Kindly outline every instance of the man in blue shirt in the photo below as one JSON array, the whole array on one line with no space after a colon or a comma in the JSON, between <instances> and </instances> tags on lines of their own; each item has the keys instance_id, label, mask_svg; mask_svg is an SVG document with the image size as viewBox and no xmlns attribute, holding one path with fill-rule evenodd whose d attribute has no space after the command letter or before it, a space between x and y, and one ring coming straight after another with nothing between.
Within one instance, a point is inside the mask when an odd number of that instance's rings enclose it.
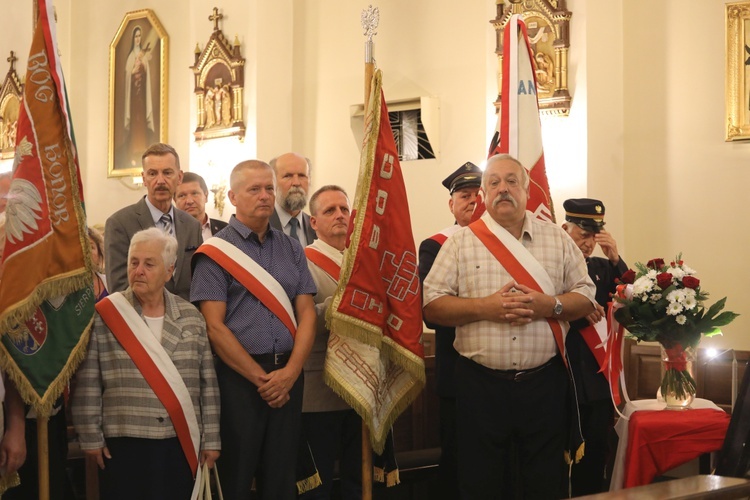
<instances>
[{"instance_id":1,"label":"man in blue shirt","mask_svg":"<svg viewBox=\"0 0 750 500\"><path fill-rule=\"evenodd\" d=\"M295 468L299 437L303 388L302 368L314 341L316 319L313 298L316 291L301 244L268 225L275 201L275 180L272 168L262 161L252 160L240 163L233 169L230 179L229 200L237 208L227 227L214 235L218 242L205 244L196 253L191 296L205 317L212 347L218 356L217 373L221 393L222 487L228 499L249 499L253 477L261 499L292 499L296 497Z\"/></svg>"}]
</instances>

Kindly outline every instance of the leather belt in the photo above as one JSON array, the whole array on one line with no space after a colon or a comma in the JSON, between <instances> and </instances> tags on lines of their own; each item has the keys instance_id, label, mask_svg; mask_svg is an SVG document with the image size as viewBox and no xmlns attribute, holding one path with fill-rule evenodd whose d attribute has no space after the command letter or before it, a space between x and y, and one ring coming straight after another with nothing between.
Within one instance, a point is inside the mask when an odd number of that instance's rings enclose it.
<instances>
[{"instance_id":1,"label":"leather belt","mask_svg":"<svg viewBox=\"0 0 750 500\"><path fill-rule=\"evenodd\" d=\"M495 377L504 380L519 382L528 380L539 374L546 369L561 361L561 356L556 355L544 364L527 370L506 370L486 369Z\"/></svg>"},{"instance_id":2,"label":"leather belt","mask_svg":"<svg viewBox=\"0 0 750 500\"><path fill-rule=\"evenodd\" d=\"M251 356L258 364L265 365L282 366L286 365L290 358L292 352L285 352L283 353L250 354Z\"/></svg>"}]
</instances>

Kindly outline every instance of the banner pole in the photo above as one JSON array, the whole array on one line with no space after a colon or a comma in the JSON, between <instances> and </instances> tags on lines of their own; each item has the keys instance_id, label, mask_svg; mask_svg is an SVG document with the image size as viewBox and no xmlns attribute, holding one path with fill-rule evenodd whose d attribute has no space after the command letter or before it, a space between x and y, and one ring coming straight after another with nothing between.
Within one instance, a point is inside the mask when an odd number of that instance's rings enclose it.
<instances>
[{"instance_id":1,"label":"banner pole","mask_svg":"<svg viewBox=\"0 0 750 500\"><path fill-rule=\"evenodd\" d=\"M373 76L375 71L375 66L373 36L375 35L379 22L379 9L369 4L368 8L363 10L361 16L362 27L366 36L365 49L364 102L364 121L366 127L367 114L369 107L369 102ZM370 431L366 423L363 418L362 425L361 443L362 445L362 500L372 500L373 478L373 466L372 447L370 437Z\"/></svg>"},{"instance_id":2,"label":"banner pole","mask_svg":"<svg viewBox=\"0 0 750 500\"><path fill-rule=\"evenodd\" d=\"M38 473L39 500L49 500L50 491L49 474L49 454L48 429L49 417L38 415L36 420L37 422L37 433Z\"/></svg>"}]
</instances>

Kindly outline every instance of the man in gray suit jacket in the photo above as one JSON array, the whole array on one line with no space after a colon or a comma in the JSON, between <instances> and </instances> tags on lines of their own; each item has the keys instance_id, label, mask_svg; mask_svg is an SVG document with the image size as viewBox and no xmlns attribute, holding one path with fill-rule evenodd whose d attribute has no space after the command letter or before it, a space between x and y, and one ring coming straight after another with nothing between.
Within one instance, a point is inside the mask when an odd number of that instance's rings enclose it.
<instances>
[{"instance_id":1,"label":"man in gray suit jacket","mask_svg":"<svg viewBox=\"0 0 750 500\"><path fill-rule=\"evenodd\" d=\"M190 261L194 252L202 243L201 224L190 215L172 206L172 198L183 177L177 152L168 144L158 143L149 147L142 156L142 178L148 194L138 202L120 210L108 218L105 225L105 250L107 285L110 293L124 290L128 287L127 276L127 254L132 236L138 231L152 227L158 227L175 236L178 242L177 258L173 275L166 285L167 290L189 301L191 277Z\"/></svg>"},{"instance_id":2,"label":"man in gray suit jacket","mask_svg":"<svg viewBox=\"0 0 750 500\"><path fill-rule=\"evenodd\" d=\"M310 216L302 211L306 204L309 187L311 164L309 159L295 153L287 153L272 159L269 163L274 170L276 179L277 195L274 212L270 218L271 226L300 241L303 247L312 243L318 237L310 224Z\"/></svg>"}]
</instances>

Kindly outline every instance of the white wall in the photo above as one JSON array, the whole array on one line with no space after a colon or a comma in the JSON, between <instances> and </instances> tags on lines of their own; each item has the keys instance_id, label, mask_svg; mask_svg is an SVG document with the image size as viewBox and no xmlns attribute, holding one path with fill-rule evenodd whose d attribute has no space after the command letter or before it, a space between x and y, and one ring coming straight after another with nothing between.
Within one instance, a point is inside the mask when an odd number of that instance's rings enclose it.
<instances>
[{"instance_id":1,"label":"white wall","mask_svg":"<svg viewBox=\"0 0 750 500\"><path fill-rule=\"evenodd\" d=\"M750 243L745 227L749 143L724 143L724 0L568 0L572 15L569 81L573 102L569 118L542 118L547 167L558 220L563 217L562 202L565 198L588 196L602 199L607 207L607 227L616 237L623 257L631 264L658 256L669 258L681 250L715 300L728 294L730 308L744 315L725 329L725 337L704 344L750 349L750 337L743 333L750 321L744 284L750 280L742 259ZM246 140L222 139L196 144L191 137L196 124L192 72L194 44L204 45L213 27L207 18L214 4L204 0L188 0L177 9L171 0L151 0L147 6L155 11L170 36L169 141L180 151L184 167L206 176L211 184L225 179L236 161L253 157L267 159L292 149L314 160L313 188L334 182L354 193L360 147L350 121L350 105L363 103L363 43L359 14L371 2L328 0L229 0L222 5L224 34L239 37L246 60ZM381 0L375 57L384 74L384 91L388 101L425 95L440 99L438 159L403 163L416 242L452 223L441 179L467 160L482 162L495 120L492 102L497 95L494 32L488 21L495 16L495 0ZM132 0L104 4L90 0L57 0L63 66L66 73L81 159L89 219L100 224L115 210L136 200L144 191L132 191L120 180L107 178L108 47L125 13L145 6ZM0 31L0 57L15 49L24 63L31 36L31 0L6 5L9 30ZM229 205L222 218L233 212Z\"/></svg>"}]
</instances>

